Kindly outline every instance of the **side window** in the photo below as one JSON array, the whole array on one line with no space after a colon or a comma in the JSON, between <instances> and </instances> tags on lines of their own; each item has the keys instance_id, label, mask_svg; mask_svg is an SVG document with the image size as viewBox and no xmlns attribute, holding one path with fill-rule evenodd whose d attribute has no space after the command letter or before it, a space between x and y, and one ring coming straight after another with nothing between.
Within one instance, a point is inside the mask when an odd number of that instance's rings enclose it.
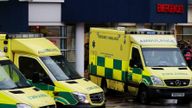
<instances>
[{"instance_id":1,"label":"side window","mask_svg":"<svg viewBox=\"0 0 192 108\"><path fill-rule=\"evenodd\" d=\"M19 57L19 67L20 71L24 74L27 79L31 79L33 82L34 83L45 82L43 83L53 84L51 80L45 71L38 62L39 61L34 60L36 59L25 57Z\"/></svg>"},{"instance_id":2,"label":"side window","mask_svg":"<svg viewBox=\"0 0 192 108\"><path fill-rule=\"evenodd\" d=\"M133 67L135 66L140 68L143 69L143 68L140 55L138 49L136 48L132 48L132 57L130 66Z\"/></svg>"}]
</instances>

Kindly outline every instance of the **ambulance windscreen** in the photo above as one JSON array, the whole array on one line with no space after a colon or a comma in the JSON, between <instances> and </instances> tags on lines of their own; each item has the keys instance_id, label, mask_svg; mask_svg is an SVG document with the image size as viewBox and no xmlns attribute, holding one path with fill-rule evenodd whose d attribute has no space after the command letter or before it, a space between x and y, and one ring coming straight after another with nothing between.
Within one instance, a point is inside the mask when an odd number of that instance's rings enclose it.
<instances>
[{"instance_id":1,"label":"ambulance windscreen","mask_svg":"<svg viewBox=\"0 0 192 108\"><path fill-rule=\"evenodd\" d=\"M57 56L54 56L40 57L43 62L49 70L58 81L63 81L67 80L78 79L82 77L76 72L76 71L70 63L61 55Z\"/></svg>"},{"instance_id":2,"label":"ambulance windscreen","mask_svg":"<svg viewBox=\"0 0 192 108\"><path fill-rule=\"evenodd\" d=\"M151 67L185 67L187 66L183 57L179 49L177 48L142 48L144 59L146 66Z\"/></svg>"}]
</instances>

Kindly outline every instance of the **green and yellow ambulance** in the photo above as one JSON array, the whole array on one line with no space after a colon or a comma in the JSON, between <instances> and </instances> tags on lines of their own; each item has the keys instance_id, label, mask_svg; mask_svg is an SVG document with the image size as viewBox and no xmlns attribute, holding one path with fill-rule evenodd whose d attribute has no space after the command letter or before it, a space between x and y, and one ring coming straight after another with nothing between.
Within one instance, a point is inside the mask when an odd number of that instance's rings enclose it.
<instances>
[{"instance_id":1,"label":"green and yellow ambulance","mask_svg":"<svg viewBox=\"0 0 192 108\"><path fill-rule=\"evenodd\" d=\"M17 67L7 58L5 56L3 52L0 52L0 108L56 108L55 102L54 99L44 92L37 88L31 85L25 78L21 73Z\"/></svg>"},{"instance_id":2,"label":"green and yellow ambulance","mask_svg":"<svg viewBox=\"0 0 192 108\"><path fill-rule=\"evenodd\" d=\"M116 29L96 28L91 28L90 33L90 49L89 53L90 77L93 82L97 84L103 88L105 92L109 89L111 89L122 92L126 92L133 96L137 97L140 102L145 104L157 99L158 98L166 98L176 100L175 102L179 99L187 99L192 97L192 74L191 70L187 66L182 54L177 46L177 43L174 35L169 32L165 31L143 30L144 29L136 30L120 30Z\"/></svg>"},{"instance_id":3,"label":"green and yellow ambulance","mask_svg":"<svg viewBox=\"0 0 192 108\"><path fill-rule=\"evenodd\" d=\"M68 106L77 107L81 106L88 107L100 107L105 105L105 99L103 91L99 86L88 80L80 76L70 64L64 57L59 49L52 42L47 39L40 36L40 34L2 34L0 37L0 49L4 51L7 56L16 64L27 79L30 79L32 84L44 91L54 98L58 107L62 107L66 105Z\"/></svg>"}]
</instances>

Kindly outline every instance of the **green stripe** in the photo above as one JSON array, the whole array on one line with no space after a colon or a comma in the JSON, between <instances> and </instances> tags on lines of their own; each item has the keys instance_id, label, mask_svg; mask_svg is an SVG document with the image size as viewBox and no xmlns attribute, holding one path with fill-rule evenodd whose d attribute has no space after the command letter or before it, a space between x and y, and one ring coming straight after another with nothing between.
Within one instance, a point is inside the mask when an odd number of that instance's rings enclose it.
<instances>
[{"instance_id":1,"label":"green stripe","mask_svg":"<svg viewBox=\"0 0 192 108\"><path fill-rule=\"evenodd\" d=\"M105 77L109 79L112 79L113 77L113 69L107 68L105 68Z\"/></svg>"},{"instance_id":2,"label":"green stripe","mask_svg":"<svg viewBox=\"0 0 192 108\"><path fill-rule=\"evenodd\" d=\"M33 85L42 90L45 90L54 91L54 86L43 83L33 83Z\"/></svg>"},{"instance_id":3,"label":"green stripe","mask_svg":"<svg viewBox=\"0 0 192 108\"><path fill-rule=\"evenodd\" d=\"M78 102L72 94L68 92L59 92L58 96L59 96L67 100L70 104L71 105L76 105Z\"/></svg>"},{"instance_id":4,"label":"green stripe","mask_svg":"<svg viewBox=\"0 0 192 108\"><path fill-rule=\"evenodd\" d=\"M132 73L128 73L128 80L131 81L132 81Z\"/></svg>"},{"instance_id":5,"label":"green stripe","mask_svg":"<svg viewBox=\"0 0 192 108\"><path fill-rule=\"evenodd\" d=\"M133 68L133 73L138 74L142 74L142 70L139 68Z\"/></svg>"},{"instance_id":6,"label":"green stripe","mask_svg":"<svg viewBox=\"0 0 192 108\"><path fill-rule=\"evenodd\" d=\"M61 97L56 97L54 100L57 102L59 102L63 104L64 105L70 105L67 100Z\"/></svg>"},{"instance_id":7,"label":"green stripe","mask_svg":"<svg viewBox=\"0 0 192 108\"><path fill-rule=\"evenodd\" d=\"M90 65L90 72L91 74L96 75L97 71L97 66L93 65Z\"/></svg>"},{"instance_id":8,"label":"green stripe","mask_svg":"<svg viewBox=\"0 0 192 108\"><path fill-rule=\"evenodd\" d=\"M97 65L99 66L103 66L104 68L105 64L105 60L104 57L99 57L98 55L97 60Z\"/></svg>"},{"instance_id":9,"label":"green stripe","mask_svg":"<svg viewBox=\"0 0 192 108\"><path fill-rule=\"evenodd\" d=\"M142 75L143 80L144 78L144 83L148 85L152 85L152 82L150 76L148 76Z\"/></svg>"},{"instance_id":10,"label":"green stripe","mask_svg":"<svg viewBox=\"0 0 192 108\"><path fill-rule=\"evenodd\" d=\"M122 61L120 60L114 59L113 62L113 68L115 69L122 70Z\"/></svg>"},{"instance_id":11,"label":"green stripe","mask_svg":"<svg viewBox=\"0 0 192 108\"><path fill-rule=\"evenodd\" d=\"M54 91L54 88L56 88L52 85L47 86L49 87L49 90Z\"/></svg>"},{"instance_id":12,"label":"green stripe","mask_svg":"<svg viewBox=\"0 0 192 108\"><path fill-rule=\"evenodd\" d=\"M0 104L0 108L16 108L16 105L10 104Z\"/></svg>"},{"instance_id":13,"label":"green stripe","mask_svg":"<svg viewBox=\"0 0 192 108\"><path fill-rule=\"evenodd\" d=\"M122 71L122 81L127 82L128 75L126 71Z\"/></svg>"}]
</instances>

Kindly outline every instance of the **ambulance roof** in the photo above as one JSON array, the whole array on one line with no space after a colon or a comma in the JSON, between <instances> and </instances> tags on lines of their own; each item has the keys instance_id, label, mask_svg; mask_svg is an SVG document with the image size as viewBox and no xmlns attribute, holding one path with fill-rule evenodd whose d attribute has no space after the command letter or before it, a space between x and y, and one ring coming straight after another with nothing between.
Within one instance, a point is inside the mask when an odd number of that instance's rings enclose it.
<instances>
[{"instance_id":1,"label":"ambulance roof","mask_svg":"<svg viewBox=\"0 0 192 108\"><path fill-rule=\"evenodd\" d=\"M91 32L94 32L106 34L124 34L129 37L130 37L130 41L140 45L143 46L150 46L148 47L152 46L157 47L166 46L171 47L169 46L175 47L177 46L177 42L172 31L164 31L148 29L143 28L139 29L129 29L119 28L115 29L103 28L91 28Z\"/></svg>"},{"instance_id":2,"label":"ambulance roof","mask_svg":"<svg viewBox=\"0 0 192 108\"><path fill-rule=\"evenodd\" d=\"M60 50L55 46L57 45L55 45L47 39L45 38L14 38L16 39L11 39L12 43L11 46L12 44L12 50L16 52L21 52L28 53L39 56L44 56L59 55L61 54Z\"/></svg>"}]
</instances>

